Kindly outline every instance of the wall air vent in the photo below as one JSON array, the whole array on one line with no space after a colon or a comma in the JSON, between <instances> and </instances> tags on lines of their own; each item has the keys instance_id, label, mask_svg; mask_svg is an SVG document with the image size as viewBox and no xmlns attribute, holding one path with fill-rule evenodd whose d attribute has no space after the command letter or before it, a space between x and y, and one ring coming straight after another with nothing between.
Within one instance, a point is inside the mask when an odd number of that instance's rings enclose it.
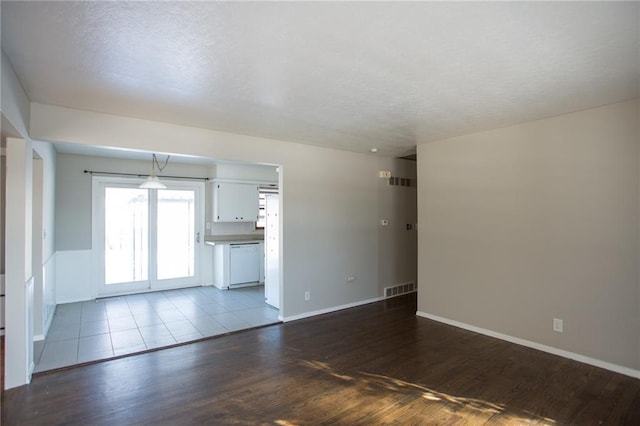
<instances>
[{"instance_id":1,"label":"wall air vent","mask_svg":"<svg viewBox=\"0 0 640 426\"><path fill-rule=\"evenodd\" d=\"M415 179L400 177L391 176L388 180L390 186L412 187L416 187L416 181Z\"/></svg>"},{"instance_id":2,"label":"wall air vent","mask_svg":"<svg viewBox=\"0 0 640 426\"><path fill-rule=\"evenodd\" d=\"M410 282L406 283L387 287L384 288L384 297L389 298L404 294L412 293L416 291L415 283Z\"/></svg>"}]
</instances>

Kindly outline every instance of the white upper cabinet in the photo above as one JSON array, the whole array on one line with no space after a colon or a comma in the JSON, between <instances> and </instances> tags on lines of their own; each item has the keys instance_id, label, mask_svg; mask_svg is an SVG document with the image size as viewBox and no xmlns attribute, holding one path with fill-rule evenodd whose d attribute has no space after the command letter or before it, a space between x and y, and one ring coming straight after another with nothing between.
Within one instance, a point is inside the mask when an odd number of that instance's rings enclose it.
<instances>
[{"instance_id":1,"label":"white upper cabinet","mask_svg":"<svg viewBox=\"0 0 640 426\"><path fill-rule=\"evenodd\" d=\"M214 183L213 212L213 218L214 222L253 222L257 221L259 210L259 188L257 184L223 182L225 183Z\"/></svg>"}]
</instances>

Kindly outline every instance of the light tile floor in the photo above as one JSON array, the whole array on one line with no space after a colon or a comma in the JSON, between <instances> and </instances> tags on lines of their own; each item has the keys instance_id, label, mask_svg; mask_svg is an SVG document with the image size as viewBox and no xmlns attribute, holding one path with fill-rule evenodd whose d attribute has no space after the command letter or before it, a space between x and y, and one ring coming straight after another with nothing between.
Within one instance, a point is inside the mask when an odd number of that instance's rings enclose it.
<instances>
[{"instance_id":1,"label":"light tile floor","mask_svg":"<svg viewBox=\"0 0 640 426\"><path fill-rule=\"evenodd\" d=\"M81 363L98 360L223 334L230 332L278 322L278 310L271 307L264 302L264 286L255 286L223 291L213 287L199 287L116 297L91 301L58 305L46 339L34 344L35 373Z\"/></svg>"}]
</instances>

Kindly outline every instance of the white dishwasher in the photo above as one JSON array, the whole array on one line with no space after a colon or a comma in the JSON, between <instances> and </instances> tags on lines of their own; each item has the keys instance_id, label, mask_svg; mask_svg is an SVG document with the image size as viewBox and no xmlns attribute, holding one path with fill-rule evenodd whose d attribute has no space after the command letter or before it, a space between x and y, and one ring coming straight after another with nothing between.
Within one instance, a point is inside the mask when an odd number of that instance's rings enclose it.
<instances>
[{"instance_id":1,"label":"white dishwasher","mask_svg":"<svg viewBox=\"0 0 640 426\"><path fill-rule=\"evenodd\" d=\"M229 271L229 283L230 287L259 282L260 278L260 268L261 256L259 242L253 243L234 243L230 244L229 261L230 266Z\"/></svg>"}]
</instances>

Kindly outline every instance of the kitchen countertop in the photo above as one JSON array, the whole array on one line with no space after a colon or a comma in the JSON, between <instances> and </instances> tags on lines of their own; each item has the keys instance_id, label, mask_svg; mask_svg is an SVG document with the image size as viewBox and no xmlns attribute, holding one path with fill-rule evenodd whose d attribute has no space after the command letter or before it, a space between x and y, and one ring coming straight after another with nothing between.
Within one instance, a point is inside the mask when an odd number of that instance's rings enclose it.
<instances>
[{"instance_id":1,"label":"kitchen countertop","mask_svg":"<svg viewBox=\"0 0 640 426\"><path fill-rule=\"evenodd\" d=\"M205 236L205 243L210 245L221 244L240 243L255 242L259 242L264 241L264 236L260 234L243 234L238 235L229 235Z\"/></svg>"}]
</instances>

